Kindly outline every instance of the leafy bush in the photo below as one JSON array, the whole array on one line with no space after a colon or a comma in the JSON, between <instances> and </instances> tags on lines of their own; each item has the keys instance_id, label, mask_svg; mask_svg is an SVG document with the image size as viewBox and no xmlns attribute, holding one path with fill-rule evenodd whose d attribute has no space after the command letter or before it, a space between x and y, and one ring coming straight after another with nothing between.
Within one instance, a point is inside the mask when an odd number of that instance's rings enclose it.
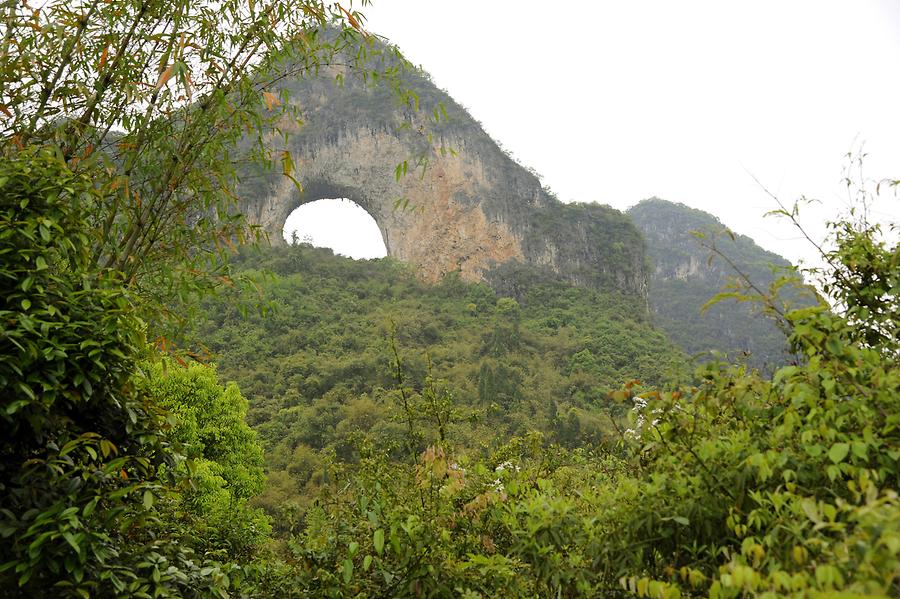
<instances>
[{"instance_id":1,"label":"leafy bush","mask_svg":"<svg viewBox=\"0 0 900 599\"><path fill-rule=\"evenodd\" d=\"M143 334L146 327L125 282L115 272L96 268L92 260L91 224L86 218L103 199L89 170L77 174L51 149L24 149L14 158L0 162L0 281L0 386L4 390L0 403L5 436L0 455L0 582L5 594L33 597L109 595L183 596L222 595L248 575L258 575L227 561L252 557L250 549L267 539L268 525L264 517L240 506L261 487L260 448L242 420L246 407L236 390L217 387L213 370L170 368L169 377L155 377L155 394L146 393L147 382L136 366L152 354ZM198 536L211 532L230 541L218 552L198 557L194 548L206 551L215 539L199 542ZM196 501L195 514L218 517L200 527L197 519L186 521L178 515L185 502ZM192 444L188 462L175 448L177 443ZM181 496L178 491L194 483L200 490ZM194 431L205 443L199 447L187 431ZM217 414L208 404L225 400ZM176 382L200 382L193 388Z\"/></svg>"},{"instance_id":2,"label":"leafy bush","mask_svg":"<svg viewBox=\"0 0 900 599\"><path fill-rule=\"evenodd\" d=\"M190 564L189 551L172 545L171 539L153 537L157 525L153 505L166 490L157 475L158 467L175 461L165 436L166 418L161 408L133 388L134 363L146 354L143 325L122 282L112 273L92 270L90 229L85 217L100 200L89 172L74 173L54 151L28 149L0 163L0 191L4 197L0 215L0 277L4 281L0 298L0 318L4 322L0 345L0 380L5 437L0 456L0 534L7 540L0 548L0 584L6 588L20 588L29 595L85 595L107 587L120 593L154 589L168 593L184 584L217 586L210 572L201 576ZM163 576L158 565L164 561L175 569Z\"/></svg>"},{"instance_id":3,"label":"leafy bush","mask_svg":"<svg viewBox=\"0 0 900 599\"><path fill-rule=\"evenodd\" d=\"M171 441L179 444L188 460L176 467L175 474L185 478L190 477L190 486L181 491L183 507L190 515L185 526L197 533L199 548L206 554L218 552L227 559L249 560L268 539L271 529L267 518L260 510L247 507L248 500L260 493L264 484L262 451L255 434L245 422L247 403L233 383L225 387L218 384L214 367L192 364L182 367L170 360L151 365L147 384L149 393L170 415L173 424L168 436Z\"/></svg>"}]
</instances>

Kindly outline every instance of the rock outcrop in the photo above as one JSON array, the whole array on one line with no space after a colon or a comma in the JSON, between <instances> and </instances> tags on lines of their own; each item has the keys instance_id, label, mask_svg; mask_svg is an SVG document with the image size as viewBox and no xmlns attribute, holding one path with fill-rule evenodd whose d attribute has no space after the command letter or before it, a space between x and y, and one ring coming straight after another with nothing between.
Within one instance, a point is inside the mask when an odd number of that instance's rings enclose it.
<instances>
[{"instance_id":1,"label":"rock outcrop","mask_svg":"<svg viewBox=\"0 0 900 599\"><path fill-rule=\"evenodd\" d=\"M285 82L290 101L299 108L305 124L290 131L287 148L296 159L302 194L287 178L270 172L247 178L241 189L244 213L267 231L273 243L281 243L285 219L301 204L325 198L347 198L365 209L376 220L389 255L414 265L425 280L434 281L452 271L469 281L484 280L498 265L520 265L547 270L576 285L635 294L646 300L646 276L642 235L624 214L607 206L592 204L563 204L545 190L536 176L512 160L458 104L421 74L408 75L408 83L418 96L421 108L418 112L400 104L391 91L346 77L342 86L335 84L336 69L317 78ZM435 123L430 109L443 104L447 118ZM271 136L272 150L284 149L282 139ZM407 174L397 177L396 166L407 164Z\"/></svg>"}]
</instances>

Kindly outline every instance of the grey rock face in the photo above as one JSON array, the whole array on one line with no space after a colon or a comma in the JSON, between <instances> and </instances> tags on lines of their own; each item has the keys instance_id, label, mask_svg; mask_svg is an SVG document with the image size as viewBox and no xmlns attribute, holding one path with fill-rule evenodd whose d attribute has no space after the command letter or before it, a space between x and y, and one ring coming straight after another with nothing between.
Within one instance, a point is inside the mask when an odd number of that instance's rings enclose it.
<instances>
[{"instance_id":1,"label":"grey rock face","mask_svg":"<svg viewBox=\"0 0 900 599\"><path fill-rule=\"evenodd\" d=\"M355 80L347 73L343 87L334 84L337 68L315 79L286 82L290 101L300 108L305 124L291 129L287 147L296 159L303 193L281 174L261 173L246 178L240 190L243 212L267 231L273 243L281 243L284 221L299 205L325 198L347 198L365 209L377 223L389 255L413 264L424 279L434 282L448 272L458 272L464 280L481 281L498 265L516 263L543 268L576 285L636 294L645 302L647 291L643 241L639 232L624 214L607 206L591 204L563 204L546 192L536 176L512 160L455 101L421 75L409 75L409 84L418 94L422 111L415 111L399 104L391 92ZM440 103L446 108L447 119L436 125L430 118L432 108ZM406 161L407 175L396 178L394 168ZM284 149L282 140L271 136L272 150Z\"/></svg>"}]
</instances>

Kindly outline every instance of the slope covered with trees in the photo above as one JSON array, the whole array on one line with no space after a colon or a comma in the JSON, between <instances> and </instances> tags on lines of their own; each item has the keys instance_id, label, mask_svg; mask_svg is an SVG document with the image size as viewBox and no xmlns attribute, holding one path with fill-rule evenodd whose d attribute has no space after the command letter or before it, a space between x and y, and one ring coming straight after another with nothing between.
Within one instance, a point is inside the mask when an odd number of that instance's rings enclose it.
<instances>
[{"instance_id":1,"label":"slope covered with trees","mask_svg":"<svg viewBox=\"0 0 900 599\"><path fill-rule=\"evenodd\" d=\"M333 255L329 250L297 245L243 254L236 264L244 275L256 281L269 309L265 315L251 312L241 315L229 297L203 304L208 320L195 331L195 338L203 340L217 362L221 376L236 381L250 401L249 419L266 445L270 487L263 501L273 515L282 507L305 503L322 479L325 457L356 460L355 444L361 436L390 452L406 444L399 400L395 348L402 364L402 375L418 402L428 391L430 378L438 392L452 396L452 415L445 426L460 445L476 455L532 430L544 432L548 440L570 447L594 445L616 433L610 417L620 417L623 411L609 404L606 394L625 380L640 379L656 385L675 381L688 370L683 355L649 324L645 306L630 295L615 295L578 288L538 272L509 272L506 286L519 288L518 298L498 297L487 285L466 283L451 275L436 286L421 282L412 268L391 259L357 261Z\"/></svg>"},{"instance_id":2,"label":"slope covered with trees","mask_svg":"<svg viewBox=\"0 0 900 599\"><path fill-rule=\"evenodd\" d=\"M706 212L656 198L641 201L626 212L643 234L650 263L649 294L654 323L689 355L708 355L712 351L722 352L732 360L745 361L755 367L773 369L792 360L785 333L756 306L730 298L703 309L708 301L742 273L754 284L764 290L792 267L789 261L758 246L749 238L741 235L732 236L718 219ZM795 292L784 297L797 302L814 303L809 293Z\"/></svg>"},{"instance_id":3,"label":"slope covered with trees","mask_svg":"<svg viewBox=\"0 0 900 599\"><path fill-rule=\"evenodd\" d=\"M263 74L299 30L308 67L325 50L310 37L328 18L348 21L342 40L363 43L357 15L314 2L224 0L212 6L185 0L110 2L48 0L38 9L6 2L0 58L0 230L0 538L0 595L14 597L598 597L894 597L900 595L900 247L864 221L835 223L819 287L830 300L790 311L768 294L742 295L780 322L799 361L768 374L710 361L689 380L679 380L680 354L647 325L644 306L556 283L530 271L504 273L508 298L452 278L426 287L391 260L354 264L305 248L238 257L242 280L228 269L229 247L253 233L241 219L204 218L233 207L232 143L271 101ZM249 400L171 343L174 338L217 345L228 379L244 376ZM208 297L212 288L228 289L239 304L247 295L242 279L274 303L271 317L242 318L240 311ZM272 489L312 499L271 519L253 503L267 467L261 441L273 463L262 505L280 507ZM885 181L879 189L896 191L900 181ZM420 354L431 347L432 367ZM110 137L113 124L128 130ZM193 94L197 110L184 109Z\"/></svg>"}]
</instances>

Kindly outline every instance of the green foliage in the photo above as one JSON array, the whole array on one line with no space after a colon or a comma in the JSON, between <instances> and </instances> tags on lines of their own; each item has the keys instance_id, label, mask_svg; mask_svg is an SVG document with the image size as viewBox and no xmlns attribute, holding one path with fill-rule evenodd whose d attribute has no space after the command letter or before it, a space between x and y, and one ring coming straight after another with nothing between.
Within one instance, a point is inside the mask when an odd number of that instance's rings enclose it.
<instances>
[{"instance_id":1,"label":"green foliage","mask_svg":"<svg viewBox=\"0 0 900 599\"><path fill-rule=\"evenodd\" d=\"M271 310L264 315L240 313L224 297L203 304L208 317L195 334L215 355L223 378L236 381L251 402L248 417L266 447L267 470L273 481L259 502L276 518L276 528L295 521L285 511L302 510L323 480L322 459L332 454L351 462L356 459L355 445L361 435L397 459L407 459L409 428L404 401L417 413L436 401L445 401L444 389L452 393L454 410L441 420L445 436L475 452L484 452L530 430L543 431L549 439L570 445L595 444L614 437L615 431L606 415L606 394L623 380L638 378L651 382L675 381L684 366L683 356L645 323L642 307L633 305L633 298L577 289L553 279L524 291L521 301L495 295L485 284L468 284L453 278L435 286L422 283L404 266L391 260L354 261L303 245L243 254L235 268L256 281ZM440 439L440 431L416 423L416 430L427 432L412 442L417 454ZM571 369L572 356L587 351L595 357L589 368ZM391 341L393 336L402 363L403 383L399 385ZM548 405L557 405L564 419L547 419ZM278 274L261 276L259 268Z\"/></svg>"},{"instance_id":2,"label":"green foliage","mask_svg":"<svg viewBox=\"0 0 900 599\"><path fill-rule=\"evenodd\" d=\"M659 560L673 571L658 568L650 575L676 582L679 577L690 576L713 597L732 597L749 593L766 595L844 592L870 596L895 595L900 584L900 503L898 499L900 383L893 338L865 335L865 330L878 322L862 325L856 320L859 305L875 295L882 303L883 323L891 322L897 308L896 295L881 293L877 287L896 276L896 250L874 241L872 229L859 230L843 225L838 227L837 248L827 259L848 268L866 256L869 264L884 265L867 285L846 276L842 269L834 272L829 288L846 299L846 312L838 316L822 305L788 312L793 349L807 358L803 365L780 368L770 380L737 369L709 366L701 386L684 392L644 394L638 430L643 461L657 474L648 507L658 513L683 516L695 550L690 559L678 558L684 543L656 545Z\"/></svg>"},{"instance_id":3,"label":"green foliage","mask_svg":"<svg viewBox=\"0 0 900 599\"><path fill-rule=\"evenodd\" d=\"M894 289L897 249L876 238L877 229L838 225L835 250L825 257L840 267L827 281L830 294L843 300L835 311L823 303L776 314L790 326L790 350L804 358L767 376L745 367L710 362L699 367L695 384L658 389L634 380L608 396L629 409L629 428L620 430L620 444L604 444L591 451L548 445L538 433L514 439L481 457L451 435L425 447L412 463L395 461L367 441L359 444L356 462L328 459L318 498L287 547L300 568L291 575L302 592L324 596L545 597L635 596L673 598L685 596L736 597L888 597L900 594L900 419L900 372L896 360L896 336L881 333L895 328L898 303ZM561 410L550 401L546 419L558 423L558 440L583 428L580 407ZM566 366L572 376L598 367L594 350L572 352ZM742 297L774 312L781 305L771 297ZM486 389L493 366L478 370ZM528 323L528 304L522 305L521 324ZM863 322L862 309L873 316Z\"/></svg>"},{"instance_id":4,"label":"green foliage","mask_svg":"<svg viewBox=\"0 0 900 599\"><path fill-rule=\"evenodd\" d=\"M0 402L5 437L0 456L0 587L29 596L86 596L105 588L109 594L130 595L141 593L164 595L211 592L228 588L229 567L195 560L188 543L180 543L182 531L166 534L157 518L158 509L170 500L171 487L157 475L160 467L170 468L179 457L170 449L166 432L166 414L156 403L134 389L134 364L146 355L145 327L123 282L112 272L99 273L91 269L90 225L85 219L93 204L104 201L89 172L74 173L55 151L31 149L0 163L0 226L0 277L4 282L0 302L3 332L0 336L0 384L5 391Z\"/></svg>"},{"instance_id":5,"label":"green foliage","mask_svg":"<svg viewBox=\"0 0 900 599\"><path fill-rule=\"evenodd\" d=\"M851 337L852 341L868 347L877 348L883 353L896 356L900 350L900 249L897 245L892 249L887 245L880 227L863 222L858 224L848 220L831 224L836 249L825 257L831 268L822 282L823 291L843 312L844 318L852 324ZM891 233L896 233L897 227L893 225Z\"/></svg>"},{"instance_id":6,"label":"green foliage","mask_svg":"<svg viewBox=\"0 0 900 599\"><path fill-rule=\"evenodd\" d=\"M271 529L267 518L258 510L247 507L248 500L260 493L264 484L262 451L255 434L245 422L247 403L234 384L219 386L214 368L197 364L180 367L168 360L151 366L147 384L149 393L174 421L168 436L171 442L180 444L181 450L188 461L176 467L175 474L190 479L190 485L181 491L183 506L191 515L190 526L196 533L205 555L217 551L232 559L248 559L268 539Z\"/></svg>"},{"instance_id":7,"label":"green foliage","mask_svg":"<svg viewBox=\"0 0 900 599\"><path fill-rule=\"evenodd\" d=\"M218 388L213 372L200 369L148 381L137 366L157 356L147 345L147 332L169 335L189 315L197 297L219 286L236 284L227 274L226 254L256 234L235 211L236 160L280 161L288 178L294 161L283 152L271 157L262 139L282 123L296 124L294 109L270 91L273 69L289 57L295 74L315 73L322 61L352 46L348 66L361 66L378 49L359 28L359 14L319 2L231 0L225 2L50 0L35 8L20 2L4 2L0 51L0 271L0 411L4 435L0 464L0 583L4 596L227 596L230 591L271 584L279 566L254 567L248 564L269 532L265 516L245 504L262 487L259 446L242 420L247 407L235 389ZM233 147L248 129L259 133L255 147Z\"/></svg>"}]
</instances>

